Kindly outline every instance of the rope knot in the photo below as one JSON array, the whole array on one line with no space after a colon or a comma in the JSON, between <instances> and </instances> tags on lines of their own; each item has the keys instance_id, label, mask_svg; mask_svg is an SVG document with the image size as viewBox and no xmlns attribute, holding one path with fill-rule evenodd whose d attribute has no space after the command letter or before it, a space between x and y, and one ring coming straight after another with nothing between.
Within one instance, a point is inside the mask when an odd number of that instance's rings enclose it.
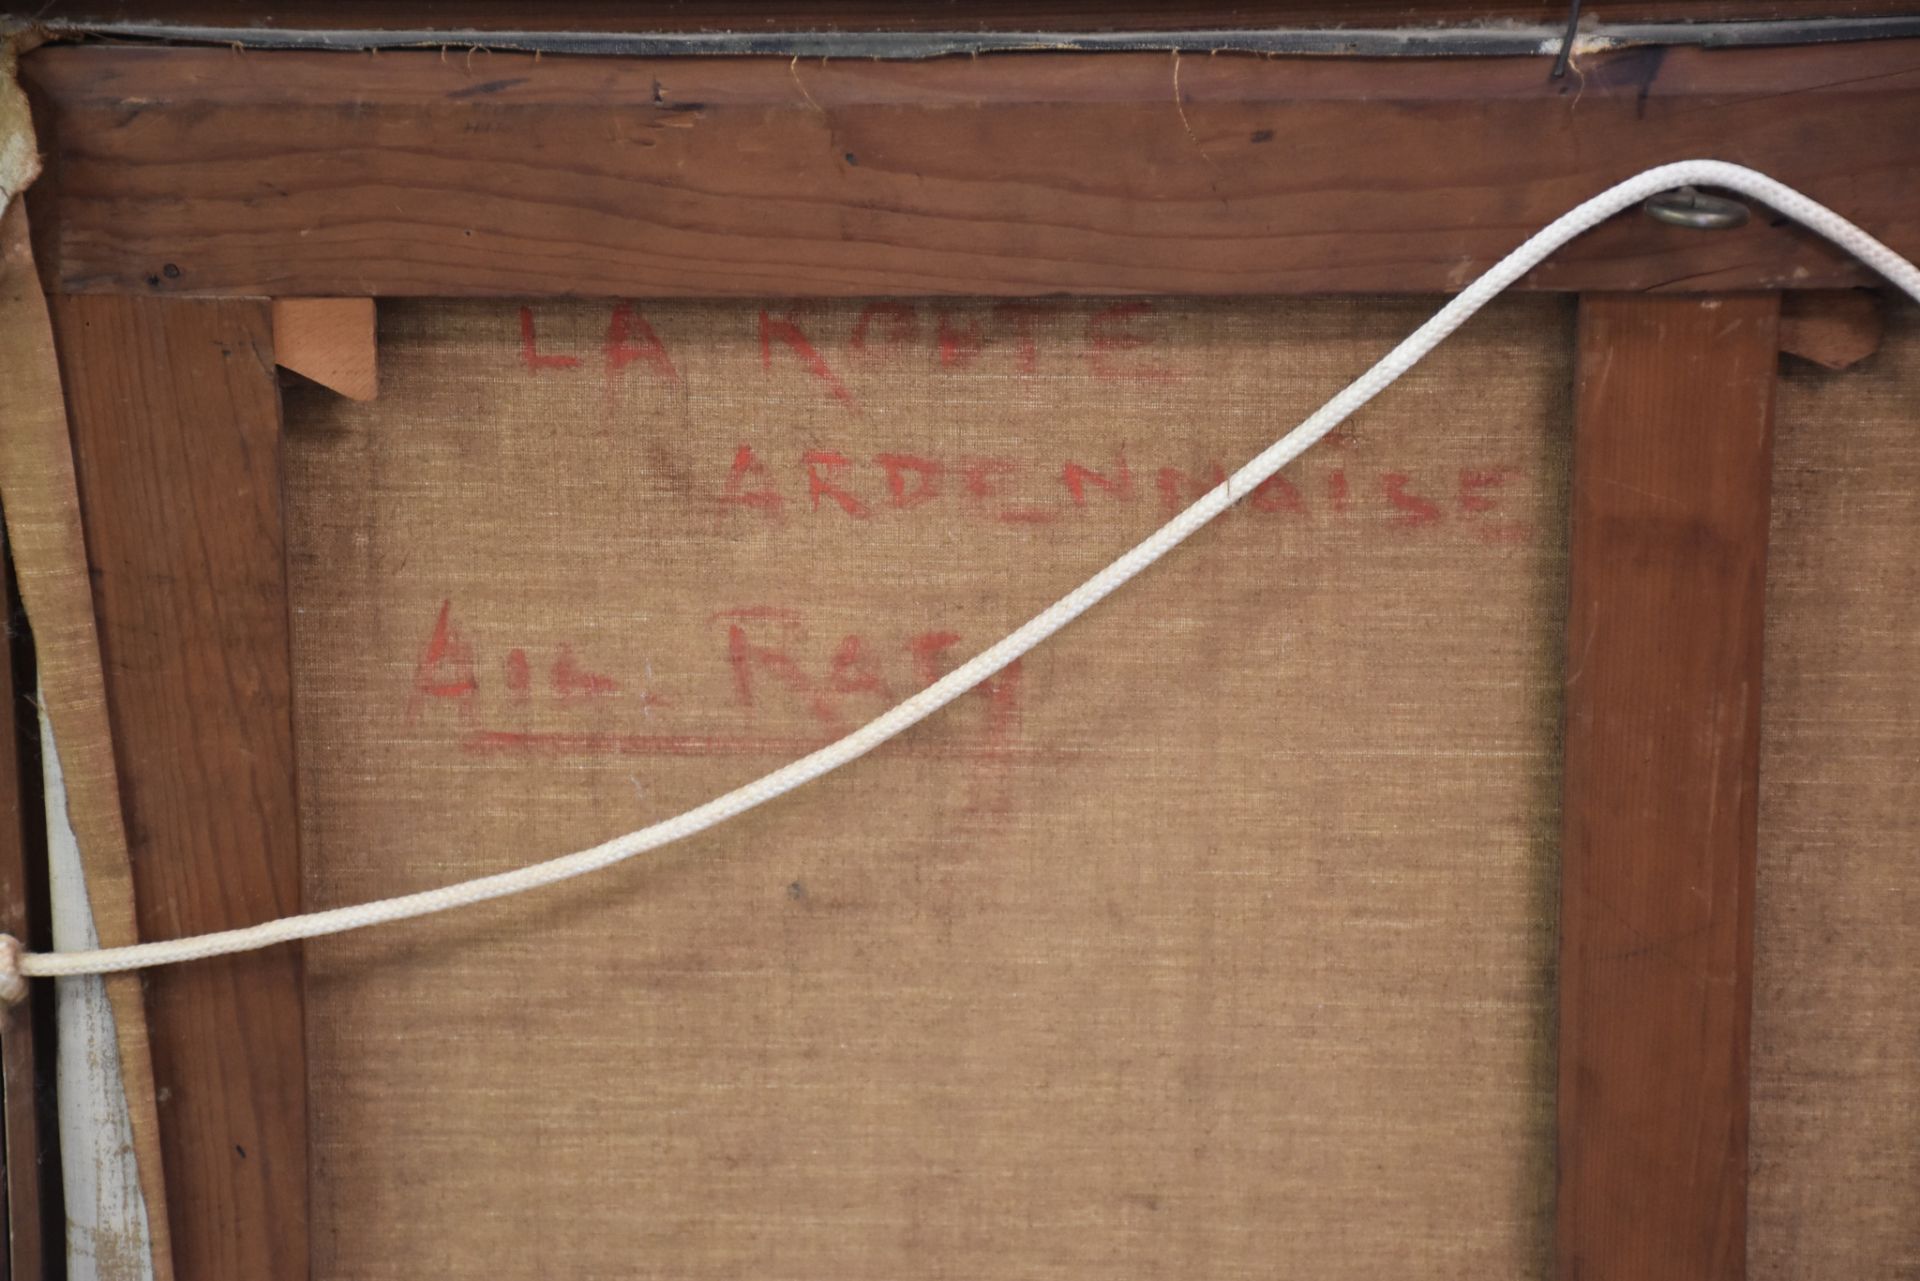
<instances>
[{"instance_id":1,"label":"rope knot","mask_svg":"<svg viewBox=\"0 0 1920 1281\"><path fill-rule=\"evenodd\" d=\"M23 947L19 940L12 935L0 934L0 1007L11 1007L26 998L28 991L28 985L21 966Z\"/></svg>"}]
</instances>

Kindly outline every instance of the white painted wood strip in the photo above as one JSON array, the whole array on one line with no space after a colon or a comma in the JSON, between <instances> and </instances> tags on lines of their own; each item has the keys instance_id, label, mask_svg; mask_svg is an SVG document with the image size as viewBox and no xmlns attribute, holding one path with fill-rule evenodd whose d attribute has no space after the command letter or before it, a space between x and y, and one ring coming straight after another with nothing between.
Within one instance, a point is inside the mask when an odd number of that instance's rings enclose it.
<instances>
[{"instance_id":1,"label":"white painted wood strip","mask_svg":"<svg viewBox=\"0 0 1920 1281\"><path fill-rule=\"evenodd\" d=\"M146 1206L140 1188L114 1021L101 977L86 976L56 979L58 1131L67 1222L67 1268L70 1281L153 1281ZM43 713L40 719L44 767L53 939L58 950L99 946L76 838L68 819L64 781L50 721Z\"/></svg>"}]
</instances>

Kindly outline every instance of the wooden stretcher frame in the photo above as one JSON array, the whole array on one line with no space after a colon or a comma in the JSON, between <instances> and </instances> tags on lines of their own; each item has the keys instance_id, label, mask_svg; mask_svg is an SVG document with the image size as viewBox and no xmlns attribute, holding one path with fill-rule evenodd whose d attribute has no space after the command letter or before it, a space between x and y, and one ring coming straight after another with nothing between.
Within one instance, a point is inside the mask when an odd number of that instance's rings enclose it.
<instances>
[{"instance_id":1,"label":"wooden stretcher frame","mask_svg":"<svg viewBox=\"0 0 1920 1281\"><path fill-rule=\"evenodd\" d=\"M1584 55L1570 77L1549 78L1549 58L1348 59L1047 52L899 62L736 58L572 58L483 51L239 52L227 48L48 45L21 61L47 167L28 204L65 387L142 938L243 925L301 907L273 300L292 298L1366 293L1450 291L1579 198L1652 163L1696 156L1745 162L1827 201L1908 256L1920 253L1920 39L1763 49L1636 48ZM1566 698L1556 1257L1562 1278L1743 1277L1760 672L1773 384L1782 290L1869 284L1859 267L1763 211L1740 230L1693 233L1624 214L1535 272L1525 287L1580 294ZM296 948L155 971L145 983L174 1275L288 1281L309 1274L302 973Z\"/></svg>"}]
</instances>

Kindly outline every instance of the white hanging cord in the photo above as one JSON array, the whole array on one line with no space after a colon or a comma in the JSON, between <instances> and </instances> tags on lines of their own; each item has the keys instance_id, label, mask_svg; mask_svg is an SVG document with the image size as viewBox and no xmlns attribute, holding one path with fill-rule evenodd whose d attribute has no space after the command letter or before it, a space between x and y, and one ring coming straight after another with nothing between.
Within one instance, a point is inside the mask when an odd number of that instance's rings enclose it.
<instances>
[{"instance_id":1,"label":"white hanging cord","mask_svg":"<svg viewBox=\"0 0 1920 1281\"><path fill-rule=\"evenodd\" d=\"M705 830L793 790L864 755L944 707L1072 622L1292 461L1404 374L1492 299L1576 236L1652 195L1688 185L1729 189L1765 204L1838 245L1920 303L1920 269L1846 219L1796 191L1750 168L1714 160L1692 160L1653 167L1587 200L1536 233L1457 295L1381 360L1275 443L1097 574L971 661L832 744L691 810L584 850L507 872L390 899L288 917L241 929L90 951L27 953L12 937L0 936L0 1000L17 999L27 978L114 973L205 958L417 917L520 893L593 872Z\"/></svg>"}]
</instances>

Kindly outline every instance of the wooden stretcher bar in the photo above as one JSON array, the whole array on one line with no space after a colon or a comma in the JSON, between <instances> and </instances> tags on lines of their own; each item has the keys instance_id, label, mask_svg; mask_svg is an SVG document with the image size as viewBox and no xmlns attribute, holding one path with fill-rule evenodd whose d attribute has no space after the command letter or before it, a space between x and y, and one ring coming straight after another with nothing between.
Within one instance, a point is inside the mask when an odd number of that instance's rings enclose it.
<instances>
[{"instance_id":1,"label":"wooden stretcher bar","mask_svg":"<svg viewBox=\"0 0 1920 1281\"><path fill-rule=\"evenodd\" d=\"M1827 48L1629 51L1586 58L1576 79L1551 80L1546 58L1396 62L1060 54L892 64L544 58L516 55L245 53L208 48L44 47L22 62L48 164L29 201L64 370L142 931L154 937L244 924L297 909L300 887L271 298L1439 292L1459 287L1539 225L1616 179L1656 162L1702 155L1747 163L1827 200L1908 255L1920 252L1920 40ZM1528 287L1582 293L1565 785L1558 1250L1563 1277L1742 1277L1757 730L1772 379L1780 290L1861 283L1859 267L1763 212L1742 230L1697 233L1623 215L1533 274ZM175 1264L181 1277L295 1279L309 1271L300 962L292 949L153 974L148 991Z\"/></svg>"}]
</instances>

